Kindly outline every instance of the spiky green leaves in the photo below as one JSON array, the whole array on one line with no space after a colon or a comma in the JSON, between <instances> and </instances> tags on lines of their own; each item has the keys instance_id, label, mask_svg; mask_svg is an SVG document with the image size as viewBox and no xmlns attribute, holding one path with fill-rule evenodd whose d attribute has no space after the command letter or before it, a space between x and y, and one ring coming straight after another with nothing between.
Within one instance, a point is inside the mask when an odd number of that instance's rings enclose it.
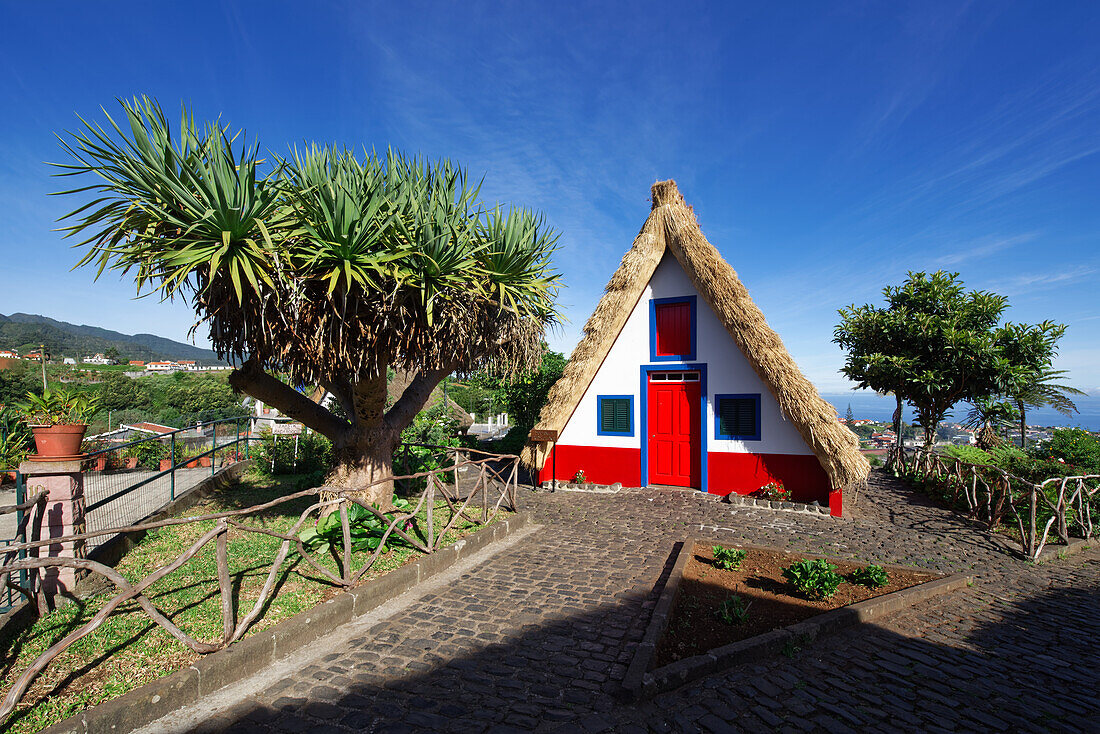
<instances>
[{"instance_id":1,"label":"spiky green leaves","mask_svg":"<svg viewBox=\"0 0 1100 734\"><path fill-rule=\"evenodd\" d=\"M77 221L64 229L69 235L88 235L79 245L91 246L78 265L98 264L97 276L107 270L136 271L135 280L139 292L148 289L168 298L207 284L211 278L224 277L231 283L239 303L247 288L254 292L273 284L270 272L274 253L269 230L278 228L279 190L278 176L261 175L257 146L248 146L242 134L238 144L218 122L200 131L185 109L175 139L157 102L146 97L122 104L128 133L107 114L111 131L84 121L84 130L61 143L77 162L59 165L64 175L95 174L102 182L58 193L67 194L95 191L99 197L63 218Z\"/></svg>"},{"instance_id":2,"label":"spiky green leaves","mask_svg":"<svg viewBox=\"0 0 1100 734\"><path fill-rule=\"evenodd\" d=\"M109 131L92 124L62 143L76 162L62 165L63 175L94 174L101 181L62 193L96 193L96 199L65 217L75 222L65 229L89 249L79 264L134 274L139 291L189 297L200 319L209 322L214 346L225 357L251 356L300 380L355 379L384 372L386 365L411 369L471 368L492 365L508 369L522 364L539 349L544 328L559 318L553 303L559 278L550 265L557 237L536 214L522 210L485 210L462 169L446 161L430 163L389 152L384 158L314 145L266 165L257 150L216 121L200 131L185 109L175 138L156 102L144 98L123 105L127 124L118 126L108 115Z\"/></svg>"}]
</instances>

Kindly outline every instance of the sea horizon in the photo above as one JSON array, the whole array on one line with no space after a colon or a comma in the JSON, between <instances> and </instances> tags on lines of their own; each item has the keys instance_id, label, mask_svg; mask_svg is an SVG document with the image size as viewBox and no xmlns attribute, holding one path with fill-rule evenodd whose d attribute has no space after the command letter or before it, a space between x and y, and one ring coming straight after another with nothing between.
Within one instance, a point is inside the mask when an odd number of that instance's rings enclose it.
<instances>
[{"instance_id":1,"label":"sea horizon","mask_svg":"<svg viewBox=\"0 0 1100 734\"><path fill-rule=\"evenodd\" d=\"M1100 431L1100 396L1084 396L1073 399L1079 411L1071 416L1066 416L1050 408L1040 408L1028 410L1026 416L1028 426L1040 427L1078 427L1093 431ZM838 415L843 418L850 404L854 419L869 419L877 421L891 421L896 404L892 396L880 396L870 391L853 391L845 393L821 393L822 397L836 408ZM965 403L958 403L945 420L949 422L962 422L970 407ZM908 423L916 423L914 411L907 404L904 409L903 420Z\"/></svg>"}]
</instances>

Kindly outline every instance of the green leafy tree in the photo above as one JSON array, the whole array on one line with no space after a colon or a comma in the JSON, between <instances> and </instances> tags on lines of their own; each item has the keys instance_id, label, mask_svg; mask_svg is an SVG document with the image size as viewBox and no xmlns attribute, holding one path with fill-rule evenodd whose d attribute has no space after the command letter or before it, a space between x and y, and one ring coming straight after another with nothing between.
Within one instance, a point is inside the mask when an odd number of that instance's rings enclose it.
<instances>
[{"instance_id":1,"label":"green leafy tree","mask_svg":"<svg viewBox=\"0 0 1100 734\"><path fill-rule=\"evenodd\" d=\"M1034 325L999 324L1008 302L1005 297L982 291L967 292L955 272L911 273L902 286L884 288L886 306L854 306L839 311L842 321L834 331L834 341L848 352L842 373L862 387L892 393L914 407L924 434L924 447L927 452L934 443L936 427L957 402L1013 392L1028 374L1050 363L1054 344L1066 327L1050 322Z\"/></svg>"},{"instance_id":2,"label":"green leafy tree","mask_svg":"<svg viewBox=\"0 0 1100 734\"><path fill-rule=\"evenodd\" d=\"M265 164L256 145L218 121L199 128L186 110L174 132L156 101L145 98L125 104L122 126L107 116L108 128L89 124L62 142L72 161L61 166L63 174L95 179L66 193L92 194L94 200L71 213L69 229L88 249L80 264L132 275L140 292L187 300L208 330L217 355L238 365L229 382L332 440L336 467L326 483L356 489L378 482L360 497L389 506L393 453L401 435L443 376L482 369L508 375L539 359L544 329L559 320L554 301L558 279L550 264L557 237L534 212L485 208L463 170L447 161L430 163L391 152L382 157L315 145ZM387 369L407 370L415 375L402 396L387 407ZM335 397L347 417L339 417L294 388L318 384Z\"/></svg>"},{"instance_id":3,"label":"green leafy tree","mask_svg":"<svg viewBox=\"0 0 1100 734\"><path fill-rule=\"evenodd\" d=\"M543 354L537 370L527 370L506 379L483 373L473 376L470 382L492 391L496 396L494 403L508 412L512 425L501 449L516 454L522 447L528 434L537 421L539 412L545 403L549 390L562 375L567 359L560 353L547 350Z\"/></svg>"},{"instance_id":4,"label":"green leafy tree","mask_svg":"<svg viewBox=\"0 0 1100 734\"><path fill-rule=\"evenodd\" d=\"M118 373L108 373L99 385L97 391L100 398L100 410L120 411L130 409L145 409L151 407L152 403L147 393L138 381Z\"/></svg>"},{"instance_id":5,"label":"green leafy tree","mask_svg":"<svg viewBox=\"0 0 1100 734\"><path fill-rule=\"evenodd\" d=\"M1070 416L1078 410L1070 395L1082 396L1087 394L1082 391L1059 381L1066 374L1066 370L1053 370L1049 364L1035 371L1029 371L1010 396L1015 405L1018 416L1021 435L1021 447L1026 448L1026 436L1027 430L1026 411L1030 408L1049 406L1066 416Z\"/></svg>"}]
</instances>

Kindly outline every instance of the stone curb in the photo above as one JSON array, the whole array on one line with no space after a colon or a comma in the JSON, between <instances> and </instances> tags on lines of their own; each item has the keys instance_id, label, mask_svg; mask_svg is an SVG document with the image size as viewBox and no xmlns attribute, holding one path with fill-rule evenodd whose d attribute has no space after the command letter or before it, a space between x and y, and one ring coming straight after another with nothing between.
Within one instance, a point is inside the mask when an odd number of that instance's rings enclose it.
<instances>
[{"instance_id":1,"label":"stone curb","mask_svg":"<svg viewBox=\"0 0 1100 734\"><path fill-rule=\"evenodd\" d=\"M1056 560L1060 560L1062 556L1070 555L1100 545L1100 540L1095 538L1091 539L1083 539L1079 538L1072 539L1068 545L1047 545L1034 562L1043 563Z\"/></svg>"},{"instance_id":2,"label":"stone curb","mask_svg":"<svg viewBox=\"0 0 1100 734\"><path fill-rule=\"evenodd\" d=\"M655 606L645 633L623 678L622 687L631 697L636 697L636 692L642 689L643 681L649 666L655 654L657 642L667 626L685 566L692 556L691 552L684 552L687 543L695 543L691 540L678 544L680 548L674 548L675 562L660 596Z\"/></svg>"},{"instance_id":3,"label":"stone curb","mask_svg":"<svg viewBox=\"0 0 1100 734\"><path fill-rule=\"evenodd\" d=\"M684 569L697 539L690 538L680 544L677 559L655 608L648 627L623 680L624 695L635 700L671 690L725 668L760 661L793 646L799 649L820 637L848 627L875 619L934 597L968 585L973 578L965 574L955 574L819 614L807 620L711 650L705 653L674 662L652 671L647 670L656 653L656 643L667 627ZM932 573L928 570L894 565L884 565L885 570ZM849 559L799 553L806 558L826 558L831 561L853 562ZM748 544L738 544L739 548L777 550Z\"/></svg>"},{"instance_id":4,"label":"stone curb","mask_svg":"<svg viewBox=\"0 0 1100 734\"><path fill-rule=\"evenodd\" d=\"M43 730L41 734L85 734L89 732L128 732L150 723L182 707L196 703L204 696L259 671L319 638L336 627L347 623L389 601L467 557L531 524L530 513L520 513L492 525L416 561L342 593L331 599L268 628L251 635L225 649L202 657L191 666L88 709Z\"/></svg>"}]
</instances>

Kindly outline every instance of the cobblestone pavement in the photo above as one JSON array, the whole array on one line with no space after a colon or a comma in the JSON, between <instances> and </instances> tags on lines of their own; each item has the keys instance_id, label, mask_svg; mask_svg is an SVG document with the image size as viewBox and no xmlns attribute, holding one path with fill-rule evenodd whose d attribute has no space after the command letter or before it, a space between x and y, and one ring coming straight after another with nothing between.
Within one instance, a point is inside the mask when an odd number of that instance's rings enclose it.
<instances>
[{"instance_id":1,"label":"cobblestone pavement","mask_svg":"<svg viewBox=\"0 0 1100 734\"><path fill-rule=\"evenodd\" d=\"M884 475L876 474L870 487L848 508L851 518L839 519L732 506L689 492L639 490L610 495L526 492L521 501L545 526L444 593L429 595L374 627L351 645L335 650L203 723L201 731L313 732L486 731L632 732L821 731L1100 731L1097 692L1100 688L1100 552L1093 550L1038 566L1018 559L960 518L935 506ZM847 629L788 658L734 668L643 703L618 703L618 685L651 613L674 543L690 534L732 543L740 541L974 574L973 587L919 605L876 624Z\"/></svg>"}]
</instances>

